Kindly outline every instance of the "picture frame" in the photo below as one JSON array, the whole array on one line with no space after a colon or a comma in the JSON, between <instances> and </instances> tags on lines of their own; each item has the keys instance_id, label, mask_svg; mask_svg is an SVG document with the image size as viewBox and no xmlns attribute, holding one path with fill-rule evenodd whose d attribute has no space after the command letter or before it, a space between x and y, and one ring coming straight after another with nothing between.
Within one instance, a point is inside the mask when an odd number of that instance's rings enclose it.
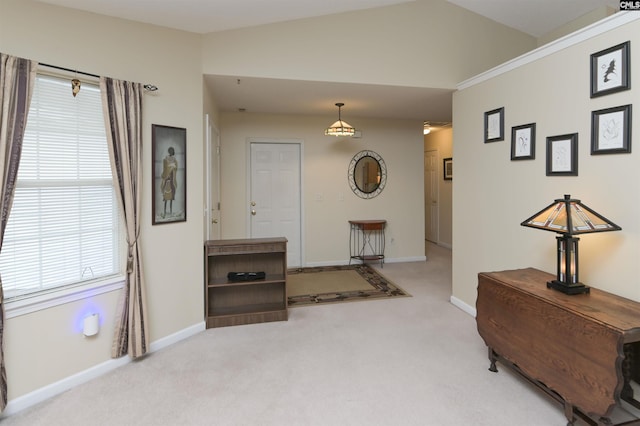
<instances>
[{"instance_id":1,"label":"picture frame","mask_svg":"<svg viewBox=\"0 0 640 426\"><path fill-rule=\"evenodd\" d=\"M590 55L590 97L592 98L606 95L630 89L630 41L625 42L597 52Z\"/></svg>"},{"instance_id":2,"label":"picture frame","mask_svg":"<svg viewBox=\"0 0 640 426\"><path fill-rule=\"evenodd\" d=\"M504 140L504 106L484 113L484 142L487 143L493 142L500 141Z\"/></svg>"},{"instance_id":3,"label":"picture frame","mask_svg":"<svg viewBox=\"0 0 640 426\"><path fill-rule=\"evenodd\" d=\"M511 138L511 160L531 160L535 159L535 149L536 123L530 123L512 127Z\"/></svg>"},{"instance_id":4,"label":"picture frame","mask_svg":"<svg viewBox=\"0 0 640 426\"><path fill-rule=\"evenodd\" d=\"M631 153L631 122L632 104L594 111L592 111L591 150L591 155L623 153Z\"/></svg>"},{"instance_id":5,"label":"picture frame","mask_svg":"<svg viewBox=\"0 0 640 426\"><path fill-rule=\"evenodd\" d=\"M453 159L451 158L444 158L443 161L443 176L444 180L452 180L453 178Z\"/></svg>"},{"instance_id":6,"label":"picture frame","mask_svg":"<svg viewBox=\"0 0 640 426\"><path fill-rule=\"evenodd\" d=\"M569 134L547 137L546 176L578 176L578 133Z\"/></svg>"},{"instance_id":7,"label":"picture frame","mask_svg":"<svg viewBox=\"0 0 640 426\"><path fill-rule=\"evenodd\" d=\"M162 125L152 124L152 183L153 187L152 194L152 225L180 222L186 221L187 215L187 183L186 178L187 174L186 153L186 129Z\"/></svg>"}]
</instances>

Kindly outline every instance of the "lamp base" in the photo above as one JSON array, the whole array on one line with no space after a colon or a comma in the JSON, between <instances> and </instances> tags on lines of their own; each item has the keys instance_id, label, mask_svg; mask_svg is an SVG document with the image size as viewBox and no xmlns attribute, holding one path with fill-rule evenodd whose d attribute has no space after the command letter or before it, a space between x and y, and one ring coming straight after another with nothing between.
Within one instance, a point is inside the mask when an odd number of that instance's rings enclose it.
<instances>
[{"instance_id":1,"label":"lamp base","mask_svg":"<svg viewBox=\"0 0 640 426\"><path fill-rule=\"evenodd\" d=\"M547 287L557 290L566 294L572 295L579 294L590 293L590 288L581 283L571 284L567 284L560 281L555 280L547 282Z\"/></svg>"}]
</instances>

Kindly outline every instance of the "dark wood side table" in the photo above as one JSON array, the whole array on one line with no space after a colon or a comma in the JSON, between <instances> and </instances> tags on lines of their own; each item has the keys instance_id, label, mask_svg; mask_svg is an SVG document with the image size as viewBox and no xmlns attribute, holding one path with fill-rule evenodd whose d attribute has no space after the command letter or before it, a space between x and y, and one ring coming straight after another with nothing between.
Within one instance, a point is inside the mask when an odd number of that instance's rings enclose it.
<instances>
[{"instance_id":1,"label":"dark wood side table","mask_svg":"<svg viewBox=\"0 0 640 426\"><path fill-rule=\"evenodd\" d=\"M384 264L385 234L386 220L349 220L350 228L350 258L349 265L354 258L363 262L370 260L379 260L382 268Z\"/></svg>"},{"instance_id":2,"label":"dark wood side table","mask_svg":"<svg viewBox=\"0 0 640 426\"><path fill-rule=\"evenodd\" d=\"M488 346L491 371L497 372L496 360L510 367L564 405L564 411L569 425L573 425L577 415L591 425L637 424L638 419L621 409L623 400L637 408L638 402L634 397L631 381L639 382L640 375L640 303L593 288L589 294L569 295L546 287L547 281L553 280L556 276L531 268L478 274L477 319L478 332Z\"/></svg>"}]
</instances>

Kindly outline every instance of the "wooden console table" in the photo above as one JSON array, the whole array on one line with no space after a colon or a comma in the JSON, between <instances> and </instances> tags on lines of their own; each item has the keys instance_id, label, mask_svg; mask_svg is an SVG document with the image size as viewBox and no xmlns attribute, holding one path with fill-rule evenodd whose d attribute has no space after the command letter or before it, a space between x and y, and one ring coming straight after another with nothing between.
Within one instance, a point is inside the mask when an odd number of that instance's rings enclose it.
<instances>
[{"instance_id":1,"label":"wooden console table","mask_svg":"<svg viewBox=\"0 0 640 426\"><path fill-rule=\"evenodd\" d=\"M349 220L350 226L350 259L349 264L351 264L351 260L356 259L364 262L368 260L379 260L382 268L384 264L385 234L384 232L386 224L386 220Z\"/></svg>"},{"instance_id":2,"label":"wooden console table","mask_svg":"<svg viewBox=\"0 0 640 426\"><path fill-rule=\"evenodd\" d=\"M513 369L563 404L569 426L573 425L577 415L590 424L609 425L616 421L623 400L637 407L639 402L634 399L631 381L640 381L640 303L592 288L590 294L569 295L547 288L546 282L555 279L553 275L531 268L478 274L477 321L478 332L488 346L491 371L496 371L496 361L500 361ZM630 421L627 417L623 424L638 424L634 416Z\"/></svg>"}]
</instances>

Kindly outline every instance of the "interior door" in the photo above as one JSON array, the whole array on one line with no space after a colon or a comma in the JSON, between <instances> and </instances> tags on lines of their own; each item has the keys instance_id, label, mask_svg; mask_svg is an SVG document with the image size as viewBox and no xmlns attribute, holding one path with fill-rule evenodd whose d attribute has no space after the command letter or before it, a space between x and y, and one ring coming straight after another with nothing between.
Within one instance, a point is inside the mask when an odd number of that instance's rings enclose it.
<instances>
[{"instance_id":1,"label":"interior door","mask_svg":"<svg viewBox=\"0 0 640 426\"><path fill-rule=\"evenodd\" d=\"M248 207L250 212L250 234L252 238L273 237L285 236L288 240L287 249L287 267L302 267L301 238L301 143L285 143L253 142L250 145L250 198Z\"/></svg>"},{"instance_id":2,"label":"interior door","mask_svg":"<svg viewBox=\"0 0 640 426\"><path fill-rule=\"evenodd\" d=\"M424 158L424 184L425 194L424 198L425 202L425 239L432 242L437 243L438 239L439 216L438 213L439 202L438 197L438 151L435 150L431 151L425 151Z\"/></svg>"},{"instance_id":3,"label":"interior door","mask_svg":"<svg viewBox=\"0 0 640 426\"><path fill-rule=\"evenodd\" d=\"M216 127L211 122L208 113L205 117L205 126L207 165L206 191L207 195L205 217L206 240L216 240L220 239L221 232L220 195L220 140L219 133Z\"/></svg>"}]
</instances>

